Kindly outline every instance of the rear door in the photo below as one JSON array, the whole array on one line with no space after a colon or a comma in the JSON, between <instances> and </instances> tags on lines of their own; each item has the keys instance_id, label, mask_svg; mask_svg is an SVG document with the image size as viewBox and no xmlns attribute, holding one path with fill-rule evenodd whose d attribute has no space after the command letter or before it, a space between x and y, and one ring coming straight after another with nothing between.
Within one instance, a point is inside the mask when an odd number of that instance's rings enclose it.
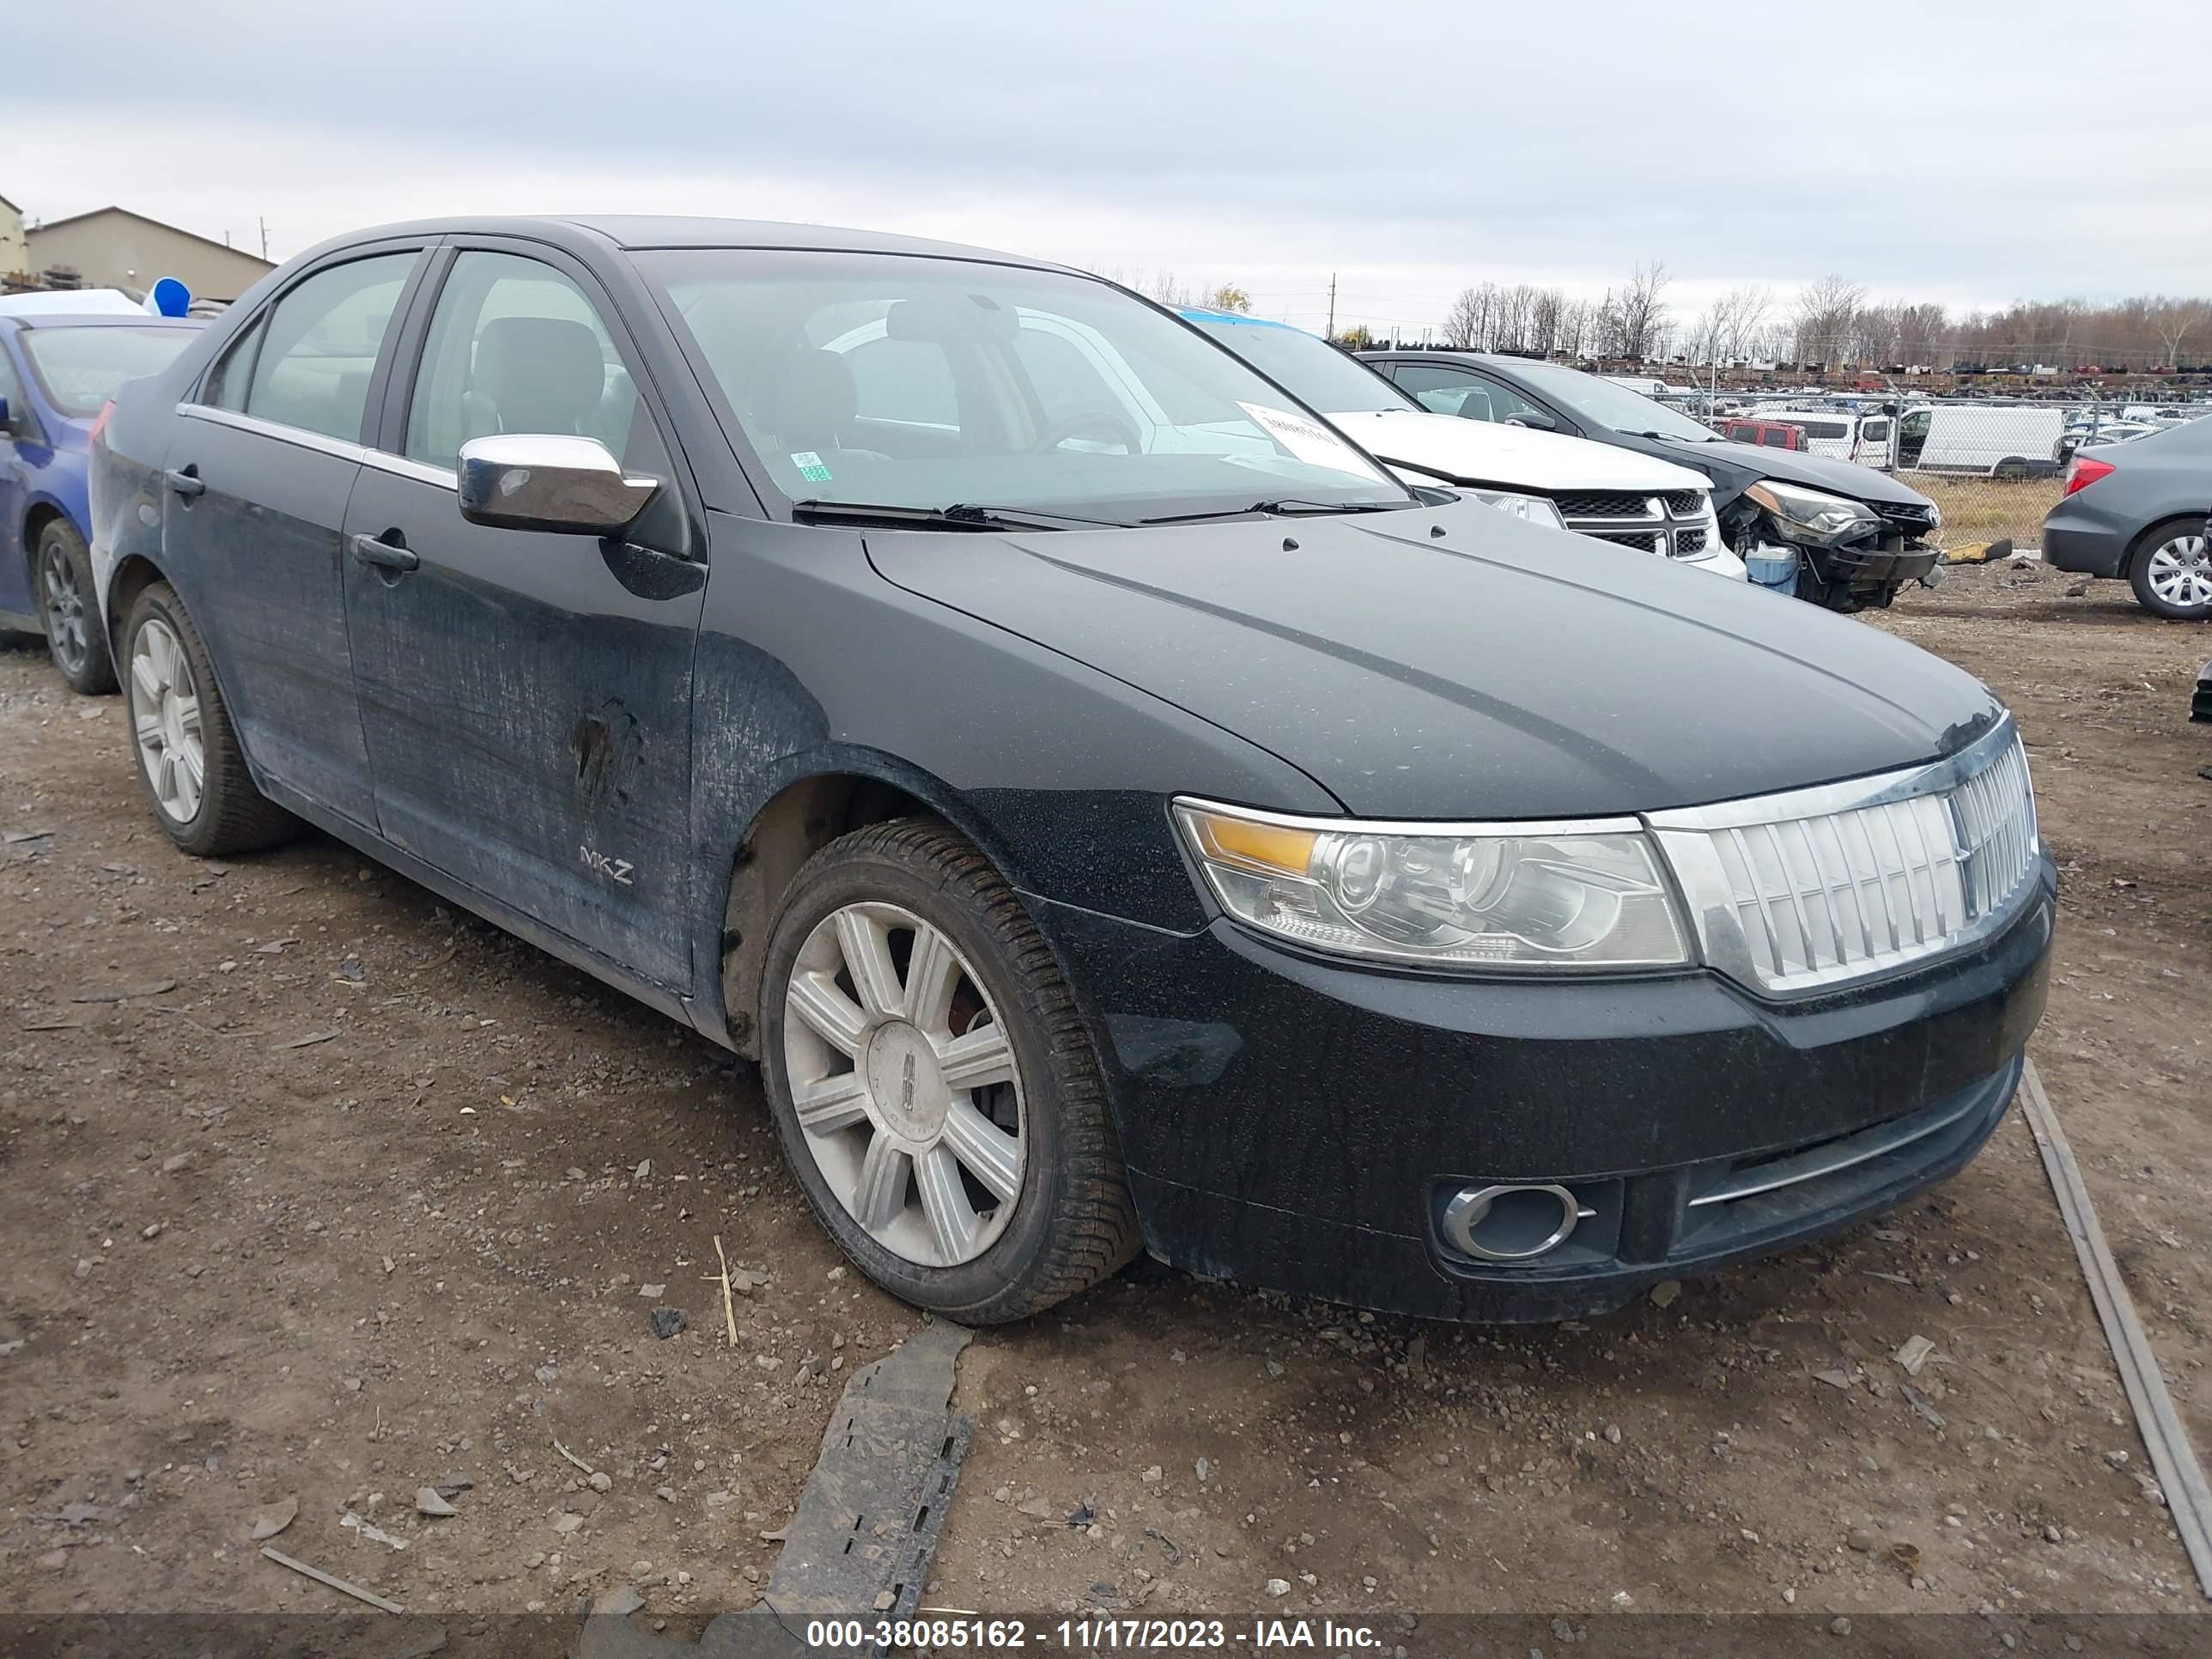
<instances>
[{"instance_id":1,"label":"rear door","mask_svg":"<svg viewBox=\"0 0 2212 1659\"><path fill-rule=\"evenodd\" d=\"M295 280L225 350L193 398L180 406L167 453L163 544L172 576L207 642L245 748L265 780L362 825L374 822L368 759L357 710L344 610L340 532L360 462L372 392L388 371L395 319L423 260L423 243L351 250Z\"/></svg>"},{"instance_id":2,"label":"rear door","mask_svg":"<svg viewBox=\"0 0 2212 1659\"><path fill-rule=\"evenodd\" d=\"M690 980L690 803L692 663L706 581L703 534L674 456L665 411L616 309L583 265L537 245L466 239L445 255L410 336L378 448L368 455L346 518L346 611L381 832L388 841L453 878L649 981L688 989ZM665 489L624 536L609 538L481 526L459 517L454 467L463 443L494 433L580 435L599 439L631 473L663 479Z\"/></svg>"}]
</instances>

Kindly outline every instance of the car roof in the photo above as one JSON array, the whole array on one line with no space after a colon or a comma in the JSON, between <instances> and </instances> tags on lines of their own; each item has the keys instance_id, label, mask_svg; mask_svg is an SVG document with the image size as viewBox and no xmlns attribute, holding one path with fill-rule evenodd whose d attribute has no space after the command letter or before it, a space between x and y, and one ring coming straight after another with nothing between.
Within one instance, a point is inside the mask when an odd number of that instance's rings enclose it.
<instances>
[{"instance_id":1,"label":"car roof","mask_svg":"<svg viewBox=\"0 0 2212 1659\"><path fill-rule=\"evenodd\" d=\"M363 228L326 241L314 252L403 235L505 234L536 238L569 246L586 239L626 250L687 248L740 248L882 252L974 260L1048 270L1067 268L1000 251L903 234L817 225L701 216L612 214L523 216L486 216L420 220Z\"/></svg>"}]
</instances>

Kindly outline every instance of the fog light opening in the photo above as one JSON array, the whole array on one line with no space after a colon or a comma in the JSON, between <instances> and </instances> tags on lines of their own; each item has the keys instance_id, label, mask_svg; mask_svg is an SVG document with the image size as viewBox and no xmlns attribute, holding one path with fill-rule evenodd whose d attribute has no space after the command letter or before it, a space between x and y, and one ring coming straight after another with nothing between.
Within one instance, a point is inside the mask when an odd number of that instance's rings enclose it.
<instances>
[{"instance_id":1,"label":"fog light opening","mask_svg":"<svg viewBox=\"0 0 2212 1659\"><path fill-rule=\"evenodd\" d=\"M1448 1201L1442 1222L1447 1240L1470 1256L1489 1261L1514 1262L1533 1261L1559 1247L1571 1236L1583 1212L1574 1194L1564 1187L1552 1184L1497 1184L1462 1189Z\"/></svg>"}]
</instances>

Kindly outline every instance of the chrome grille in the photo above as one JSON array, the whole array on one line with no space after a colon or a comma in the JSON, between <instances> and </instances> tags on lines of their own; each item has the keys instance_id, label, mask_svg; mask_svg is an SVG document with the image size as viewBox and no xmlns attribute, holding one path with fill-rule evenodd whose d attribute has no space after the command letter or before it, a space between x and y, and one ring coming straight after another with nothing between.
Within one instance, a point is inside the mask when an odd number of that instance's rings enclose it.
<instances>
[{"instance_id":1,"label":"chrome grille","mask_svg":"<svg viewBox=\"0 0 2212 1659\"><path fill-rule=\"evenodd\" d=\"M1781 795L1650 816L1690 905L1708 963L1754 988L1785 994L1826 988L1871 976L1969 943L1995 930L2029 889L2040 853L2025 752L2008 719L1965 752L1923 768Z\"/></svg>"},{"instance_id":2,"label":"chrome grille","mask_svg":"<svg viewBox=\"0 0 2212 1659\"><path fill-rule=\"evenodd\" d=\"M1707 491L1685 490L1649 494L1620 491L1569 491L1551 497L1569 531L1623 546L1676 558L1702 556L1717 526Z\"/></svg>"}]
</instances>

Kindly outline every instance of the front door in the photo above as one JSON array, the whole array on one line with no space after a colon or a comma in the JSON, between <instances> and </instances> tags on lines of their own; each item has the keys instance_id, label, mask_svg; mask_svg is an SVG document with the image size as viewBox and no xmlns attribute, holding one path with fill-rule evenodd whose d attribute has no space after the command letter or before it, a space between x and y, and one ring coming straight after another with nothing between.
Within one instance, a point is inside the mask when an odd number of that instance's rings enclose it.
<instances>
[{"instance_id":1,"label":"front door","mask_svg":"<svg viewBox=\"0 0 2212 1659\"><path fill-rule=\"evenodd\" d=\"M583 271L501 251L472 247L453 256L429 318L404 424L365 464L347 513L346 611L382 835L428 864L648 980L687 988L690 981L689 858L691 672L707 571L693 556L691 520L653 406L640 394L634 362L608 325L612 311ZM454 468L464 441L501 433L588 435L603 441L629 471L665 480L663 491L624 538L599 538L478 526L459 516Z\"/></svg>"},{"instance_id":2,"label":"front door","mask_svg":"<svg viewBox=\"0 0 2212 1659\"><path fill-rule=\"evenodd\" d=\"M226 349L196 400L183 406L168 452L163 540L181 595L223 670L222 692L246 750L264 778L362 825L374 822L370 780L349 653L341 565L340 528L359 466L370 388L402 295L422 252L415 247L350 260L308 274Z\"/></svg>"}]
</instances>

